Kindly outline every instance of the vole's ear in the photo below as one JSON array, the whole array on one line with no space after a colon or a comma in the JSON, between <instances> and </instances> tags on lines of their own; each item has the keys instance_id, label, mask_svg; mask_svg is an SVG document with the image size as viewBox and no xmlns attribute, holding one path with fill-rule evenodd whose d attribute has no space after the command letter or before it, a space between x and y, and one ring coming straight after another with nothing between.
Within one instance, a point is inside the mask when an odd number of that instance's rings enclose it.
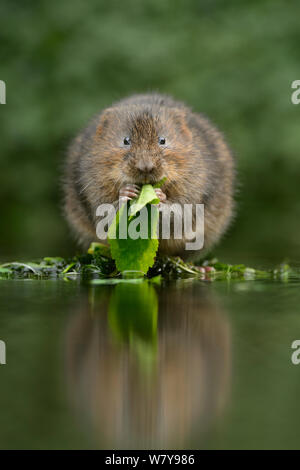
<instances>
[{"instance_id":1,"label":"vole's ear","mask_svg":"<svg viewBox=\"0 0 300 470\"><path fill-rule=\"evenodd\" d=\"M174 123L176 127L176 131L181 134L181 135L185 140L190 141L192 138L192 133L188 126L186 115L186 111L183 109L178 108L175 108L171 109L172 118L172 122Z\"/></svg>"},{"instance_id":2,"label":"vole's ear","mask_svg":"<svg viewBox=\"0 0 300 470\"><path fill-rule=\"evenodd\" d=\"M104 110L100 116L99 120L97 124L96 133L96 137L100 137L105 129L106 129L110 120L112 116L113 110L114 112L113 108L108 108Z\"/></svg>"}]
</instances>

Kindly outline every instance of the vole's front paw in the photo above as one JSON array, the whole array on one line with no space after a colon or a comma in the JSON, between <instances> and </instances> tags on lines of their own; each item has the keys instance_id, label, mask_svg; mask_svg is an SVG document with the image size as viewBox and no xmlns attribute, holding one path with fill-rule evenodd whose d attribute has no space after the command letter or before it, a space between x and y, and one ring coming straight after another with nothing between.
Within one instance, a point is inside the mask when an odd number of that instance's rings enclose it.
<instances>
[{"instance_id":1,"label":"vole's front paw","mask_svg":"<svg viewBox=\"0 0 300 470\"><path fill-rule=\"evenodd\" d=\"M166 203L167 199L166 195L160 188L157 188L156 187L155 192L157 196L160 200L160 204L158 204L158 208L161 208L161 204L162 204Z\"/></svg>"},{"instance_id":2,"label":"vole's front paw","mask_svg":"<svg viewBox=\"0 0 300 470\"><path fill-rule=\"evenodd\" d=\"M134 184L127 184L122 187L121 188L119 192L119 199L123 202L130 200L131 200L138 197L140 191L140 187Z\"/></svg>"}]
</instances>

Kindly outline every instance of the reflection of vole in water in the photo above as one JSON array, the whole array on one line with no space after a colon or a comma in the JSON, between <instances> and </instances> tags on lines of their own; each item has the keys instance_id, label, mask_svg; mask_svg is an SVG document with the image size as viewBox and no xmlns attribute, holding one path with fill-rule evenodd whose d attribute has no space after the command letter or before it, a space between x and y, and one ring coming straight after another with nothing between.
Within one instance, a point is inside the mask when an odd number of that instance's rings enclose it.
<instances>
[{"instance_id":1,"label":"reflection of vole in water","mask_svg":"<svg viewBox=\"0 0 300 470\"><path fill-rule=\"evenodd\" d=\"M228 322L213 300L198 286L184 286L161 291L159 295L159 309L158 318L154 315L152 324L147 306L151 300L150 289L155 292L152 286L145 286L145 292L140 291L145 285L120 285L121 291L111 290L109 296L93 303L93 308L84 303L70 321L67 332L67 371L70 393L77 407L99 436L101 446L120 448L180 448L191 445L194 435L198 446L201 440L201 434L210 429L213 421L222 411L227 398L230 375L230 334ZM125 292L130 286L132 298L141 298L145 294L144 310L133 311L134 305ZM133 310L120 308L120 312L114 312L114 318L110 317L111 307L133 305ZM157 319L157 330L154 335L153 328ZM117 326L116 318L118 313L120 322ZM142 321L147 316L146 326ZM157 300L152 302L157 308Z\"/></svg>"},{"instance_id":2,"label":"reflection of vole in water","mask_svg":"<svg viewBox=\"0 0 300 470\"><path fill-rule=\"evenodd\" d=\"M161 212L171 203L188 204L205 204L205 250L217 241L226 229L232 216L233 200L233 158L222 136L210 122L201 115L193 112L182 103L158 94L147 95L135 95L119 102L100 113L74 141L70 148L65 171L65 210L67 218L81 243L85 246L96 239L96 208L103 203L118 204L119 198L131 199L137 196L141 185L148 182L153 184L166 177L164 185L156 191L161 201ZM186 240L171 240L161 240L159 251L164 254L184 256Z\"/></svg>"}]
</instances>

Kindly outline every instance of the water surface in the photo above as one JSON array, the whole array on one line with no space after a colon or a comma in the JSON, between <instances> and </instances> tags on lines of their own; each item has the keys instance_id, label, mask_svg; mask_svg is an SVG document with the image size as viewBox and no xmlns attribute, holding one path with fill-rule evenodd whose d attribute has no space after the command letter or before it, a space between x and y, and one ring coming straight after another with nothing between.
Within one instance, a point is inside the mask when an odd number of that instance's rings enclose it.
<instances>
[{"instance_id":1,"label":"water surface","mask_svg":"<svg viewBox=\"0 0 300 470\"><path fill-rule=\"evenodd\" d=\"M300 448L299 424L300 420L300 366L291 364L292 342L300 337L300 286L298 281L218 281L180 280L161 285L147 283L110 286L87 286L75 281L1 280L0 285L0 339L6 342L6 365L0 365L0 448L163 448L199 449L214 448Z\"/></svg>"}]
</instances>

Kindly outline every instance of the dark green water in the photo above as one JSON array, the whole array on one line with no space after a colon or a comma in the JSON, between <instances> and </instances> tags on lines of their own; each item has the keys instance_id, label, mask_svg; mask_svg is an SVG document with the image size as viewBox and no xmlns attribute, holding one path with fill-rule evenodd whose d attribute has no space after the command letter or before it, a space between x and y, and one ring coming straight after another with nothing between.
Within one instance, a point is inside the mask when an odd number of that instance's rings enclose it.
<instances>
[{"instance_id":1,"label":"dark green water","mask_svg":"<svg viewBox=\"0 0 300 470\"><path fill-rule=\"evenodd\" d=\"M0 281L0 339L6 342L6 365L0 365L0 448L205 448L300 448L300 367L291 363L291 343L300 337L300 286L298 281L205 282L185 280L162 286L146 284L89 287L76 282L52 281L20 281Z\"/></svg>"}]
</instances>

